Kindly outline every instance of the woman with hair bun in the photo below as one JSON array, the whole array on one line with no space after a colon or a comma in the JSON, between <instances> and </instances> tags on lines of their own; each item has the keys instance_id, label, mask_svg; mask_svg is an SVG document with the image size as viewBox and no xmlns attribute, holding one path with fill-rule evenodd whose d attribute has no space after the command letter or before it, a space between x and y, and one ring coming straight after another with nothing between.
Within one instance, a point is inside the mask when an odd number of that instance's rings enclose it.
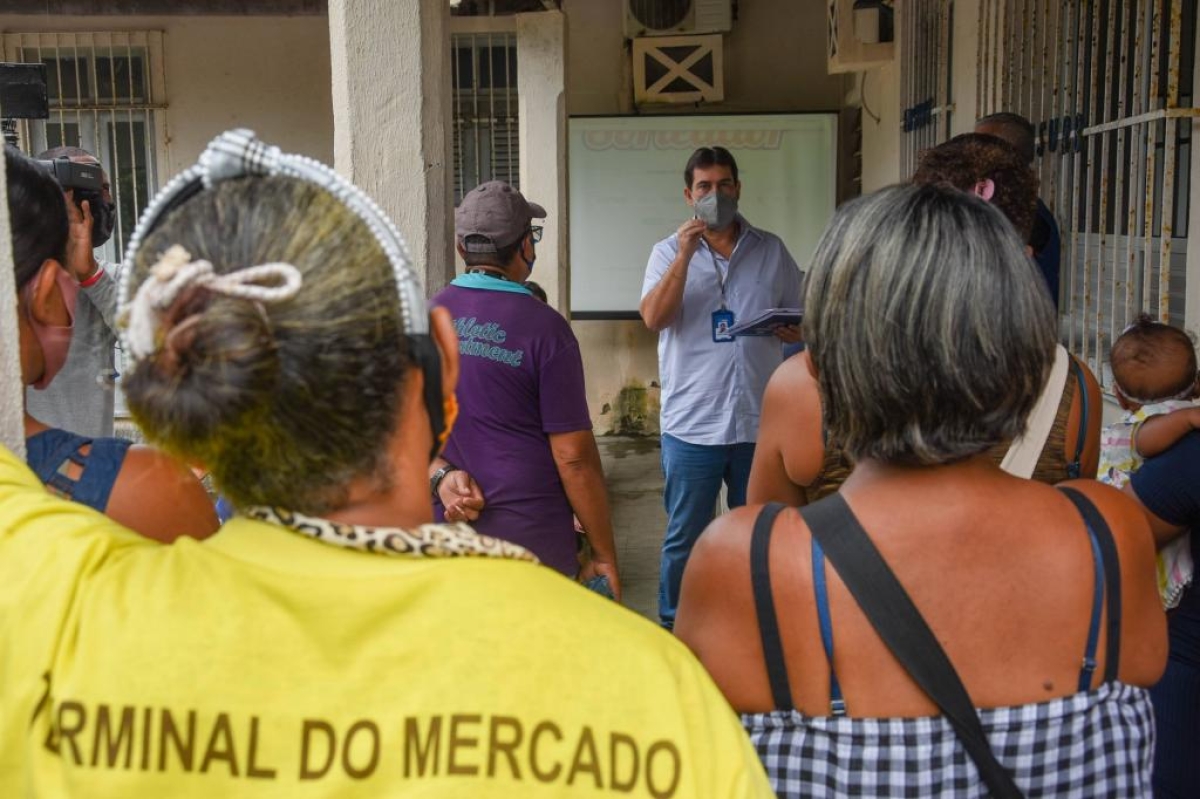
<instances>
[{"instance_id":1,"label":"woman with hair bun","mask_svg":"<svg viewBox=\"0 0 1200 799\"><path fill-rule=\"evenodd\" d=\"M172 181L147 209L131 241L122 293L128 406L150 440L209 469L238 514L209 539L153 546L102 518L46 495L29 472L0 449L0 795L69 797L507 797L512 796L769 797L765 774L729 706L695 658L666 632L550 570L519 546L477 534L465 524L434 524L428 470L454 419L459 346L447 311L428 311L400 235L374 202L331 170L307 158L283 154L241 130L214 139L197 164Z\"/></svg>"},{"instance_id":2,"label":"woman with hair bun","mask_svg":"<svg viewBox=\"0 0 1200 799\"><path fill-rule=\"evenodd\" d=\"M92 438L46 425L26 412L24 416L27 462L52 493L89 506L149 538L168 542L181 535L204 538L219 526L211 500L192 472L160 451L118 438ZM14 258L21 367L24 383L38 389L46 388L65 363L72 333L73 308L80 287L62 266L68 233L68 215L61 187L47 171L9 145L5 150L6 185Z\"/></svg>"},{"instance_id":3,"label":"woman with hair bun","mask_svg":"<svg viewBox=\"0 0 1200 799\"><path fill-rule=\"evenodd\" d=\"M1156 592L1152 538L1136 505L1117 491L1088 479L1068 482L1060 489L1004 473L987 454L990 448L1022 433L1055 358L1053 307L1011 226L996 209L963 191L935 185L892 187L839 208L817 247L807 279L804 331L828 429L857 465L839 492L796 511L777 504L745 506L717 519L700 538L685 575L676 633L698 655L739 712L781 797L940 796L1147 796L1154 737L1148 687L1163 673L1166 625Z\"/></svg>"}]
</instances>

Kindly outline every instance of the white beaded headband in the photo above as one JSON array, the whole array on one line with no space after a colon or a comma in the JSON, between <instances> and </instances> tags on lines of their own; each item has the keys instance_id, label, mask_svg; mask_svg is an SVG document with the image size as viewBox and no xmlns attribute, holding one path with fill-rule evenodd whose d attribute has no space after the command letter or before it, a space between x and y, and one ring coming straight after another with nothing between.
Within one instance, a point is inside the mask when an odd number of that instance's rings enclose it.
<instances>
[{"instance_id":1,"label":"white beaded headband","mask_svg":"<svg viewBox=\"0 0 1200 799\"><path fill-rule=\"evenodd\" d=\"M422 287L411 267L412 262L405 241L394 224L376 203L361 190L324 164L304 156L283 153L276 147L263 144L250 129L234 129L221 134L211 141L197 163L172 179L155 197L140 218L126 250L123 273L118 296L120 318L127 318L132 300L136 258L144 240L168 212L199 191L213 188L220 181L255 175L292 177L315 185L329 192L365 223L385 253L393 267L404 332L409 335L428 335L429 325ZM121 331L123 348L132 353L128 327Z\"/></svg>"}]
</instances>

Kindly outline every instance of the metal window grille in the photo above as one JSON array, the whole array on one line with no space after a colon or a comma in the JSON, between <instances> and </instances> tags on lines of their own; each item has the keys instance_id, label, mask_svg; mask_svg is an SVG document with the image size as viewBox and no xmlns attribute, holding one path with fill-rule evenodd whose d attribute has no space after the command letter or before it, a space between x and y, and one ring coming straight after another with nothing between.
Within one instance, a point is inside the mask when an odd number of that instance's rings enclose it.
<instances>
[{"instance_id":1,"label":"metal window grille","mask_svg":"<svg viewBox=\"0 0 1200 799\"><path fill-rule=\"evenodd\" d=\"M512 33L465 33L452 35L453 127L453 151L455 203L478 184L491 180L502 180L519 188L519 157L516 35Z\"/></svg>"},{"instance_id":2,"label":"metal window grille","mask_svg":"<svg viewBox=\"0 0 1200 799\"><path fill-rule=\"evenodd\" d=\"M4 34L3 47L5 60L46 64L51 115L49 121L27 121L20 129L21 142L32 155L57 146L78 146L94 154L108 172L117 209L117 220L111 241L105 245L103 256L118 262L139 216L158 185L155 171L156 111L165 108L165 83L162 32L105 32L101 33L30 33Z\"/></svg>"},{"instance_id":3,"label":"metal window grille","mask_svg":"<svg viewBox=\"0 0 1200 799\"><path fill-rule=\"evenodd\" d=\"M896 5L901 43L901 95L903 140L901 150L901 176L906 177L915 171L921 152L946 140L951 130L951 72L953 0L909 0Z\"/></svg>"},{"instance_id":4,"label":"metal window grille","mask_svg":"<svg viewBox=\"0 0 1200 799\"><path fill-rule=\"evenodd\" d=\"M1183 326L1192 127L1186 119L1196 116L1192 84L1196 31L1196 3L1175 0L981 0L978 95L981 114L1010 110L1030 118L1037 130L1037 162L1043 200L1056 213L1062 237L1061 334L1070 349L1088 362L1106 387L1112 383L1106 360L1112 341L1141 311L1176 325Z\"/></svg>"}]
</instances>

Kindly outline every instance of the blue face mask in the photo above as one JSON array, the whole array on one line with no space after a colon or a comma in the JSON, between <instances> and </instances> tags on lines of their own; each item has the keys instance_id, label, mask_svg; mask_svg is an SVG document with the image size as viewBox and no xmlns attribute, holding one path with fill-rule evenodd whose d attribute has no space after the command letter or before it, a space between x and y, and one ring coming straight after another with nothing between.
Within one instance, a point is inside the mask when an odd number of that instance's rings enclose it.
<instances>
[{"instance_id":1,"label":"blue face mask","mask_svg":"<svg viewBox=\"0 0 1200 799\"><path fill-rule=\"evenodd\" d=\"M738 202L736 197L720 191L713 191L694 201L693 209L697 218L704 221L710 230L721 230L727 228L735 219L738 208Z\"/></svg>"}]
</instances>

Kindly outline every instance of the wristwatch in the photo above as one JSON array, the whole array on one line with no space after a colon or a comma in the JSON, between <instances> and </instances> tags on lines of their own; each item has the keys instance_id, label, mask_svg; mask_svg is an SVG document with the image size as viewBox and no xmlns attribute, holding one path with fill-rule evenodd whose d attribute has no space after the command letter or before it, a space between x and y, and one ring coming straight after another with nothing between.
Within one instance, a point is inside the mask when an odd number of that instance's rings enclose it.
<instances>
[{"instance_id":1,"label":"wristwatch","mask_svg":"<svg viewBox=\"0 0 1200 799\"><path fill-rule=\"evenodd\" d=\"M448 463L436 471L430 478L430 485L431 493L434 498L438 498L438 489L441 483L446 476L453 471L459 471L458 467Z\"/></svg>"}]
</instances>

